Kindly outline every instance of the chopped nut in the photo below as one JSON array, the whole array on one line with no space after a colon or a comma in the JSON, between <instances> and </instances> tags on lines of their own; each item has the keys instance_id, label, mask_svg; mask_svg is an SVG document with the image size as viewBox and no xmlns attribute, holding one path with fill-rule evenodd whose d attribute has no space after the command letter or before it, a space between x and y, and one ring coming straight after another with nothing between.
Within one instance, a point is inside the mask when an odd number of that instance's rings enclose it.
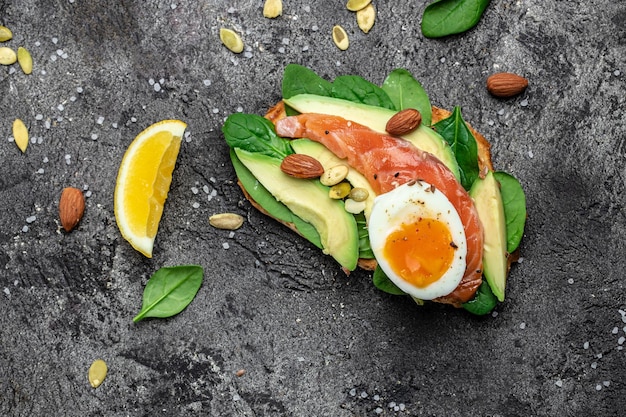
<instances>
[{"instance_id":1,"label":"chopped nut","mask_svg":"<svg viewBox=\"0 0 626 417\"><path fill-rule=\"evenodd\" d=\"M320 162L311 156L304 154L292 154L285 157L281 163L280 168L282 172L293 177L298 178L306 179L319 178L324 173L324 169Z\"/></svg>"},{"instance_id":2,"label":"chopped nut","mask_svg":"<svg viewBox=\"0 0 626 417\"><path fill-rule=\"evenodd\" d=\"M395 136L401 136L409 133L418 128L422 119L421 115L417 109L407 108L397 113L388 120L385 128L388 133Z\"/></svg>"},{"instance_id":3,"label":"chopped nut","mask_svg":"<svg viewBox=\"0 0 626 417\"><path fill-rule=\"evenodd\" d=\"M345 30L339 25L335 25L332 30L332 36L333 40L336 45L340 50L344 50L348 49L349 45L349 39L347 34Z\"/></svg>"}]
</instances>

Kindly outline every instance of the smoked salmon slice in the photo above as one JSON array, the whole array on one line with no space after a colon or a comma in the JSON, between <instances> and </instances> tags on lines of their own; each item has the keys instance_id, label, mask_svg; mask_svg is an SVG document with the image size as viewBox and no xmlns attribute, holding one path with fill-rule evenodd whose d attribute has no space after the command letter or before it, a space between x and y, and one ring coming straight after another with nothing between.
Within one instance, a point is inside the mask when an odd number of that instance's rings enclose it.
<instances>
[{"instance_id":1,"label":"smoked salmon slice","mask_svg":"<svg viewBox=\"0 0 626 417\"><path fill-rule=\"evenodd\" d=\"M296 115L276 121L276 131L281 137L296 138L306 138L323 144L339 158L346 159L348 164L366 177L374 190L379 194L390 191L400 185L416 179L424 181L434 186L444 194L456 209L462 221L467 241L467 264L464 276L458 286L452 293L435 300L457 306L472 299L482 281L483 229L473 202L471 198L447 167L431 154L420 150L408 141L376 132L367 127L336 116L311 113Z\"/></svg>"}]
</instances>

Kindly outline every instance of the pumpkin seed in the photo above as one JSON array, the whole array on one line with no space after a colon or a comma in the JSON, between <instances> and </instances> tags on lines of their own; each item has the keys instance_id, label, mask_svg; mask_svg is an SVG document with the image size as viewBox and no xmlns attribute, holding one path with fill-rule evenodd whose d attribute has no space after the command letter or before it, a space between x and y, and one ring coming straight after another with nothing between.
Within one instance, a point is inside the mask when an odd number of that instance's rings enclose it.
<instances>
[{"instance_id":1,"label":"pumpkin seed","mask_svg":"<svg viewBox=\"0 0 626 417\"><path fill-rule=\"evenodd\" d=\"M230 29L224 28L220 28L220 38L223 44L231 51L235 53L241 53L244 47L243 42L240 36L234 31Z\"/></svg>"},{"instance_id":2,"label":"pumpkin seed","mask_svg":"<svg viewBox=\"0 0 626 417\"><path fill-rule=\"evenodd\" d=\"M340 183L335 185L330 188L329 193L329 197L333 199L342 199L349 195L351 188L350 184L346 182L342 182Z\"/></svg>"},{"instance_id":3,"label":"pumpkin seed","mask_svg":"<svg viewBox=\"0 0 626 417\"><path fill-rule=\"evenodd\" d=\"M346 211L352 214L357 214L363 212L366 207L366 203L365 201L361 201L359 202L354 200L350 198L347 198L344 203L344 207Z\"/></svg>"},{"instance_id":4,"label":"pumpkin seed","mask_svg":"<svg viewBox=\"0 0 626 417\"><path fill-rule=\"evenodd\" d=\"M358 26L364 33L368 33L373 26L375 21L376 13L375 8L373 4L369 4L364 8L356 12L356 17Z\"/></svg>"},{"instance_id":5,"label":"pumpkin seed","mask_svg":"<svg viewBox=\"0 0 626 417\"><path fill-rule=\"evenodd\" d=\"M0 24L0 42L5 42L11 39L12 39L12 33L10 29L4 26L1 26Z\"/></svg>"},{"instance_id":6,"label":"pumpkin seed","mask_svg":"<svg viewBox=\"0 0 626 417\"><path fill-rule=\"evenodd\" d=\"M231 230L235 230L239 228L243 225L244 219L242 216L234 213L219 213L221 214L216 214L209 217L209 221L210 225L219 229Z\"/></svg>"},{"instance_id":7,"label":"pumpkin seed","mask_svg":"<svg viewBox=\"0 0 626 417\"><path fill-rule=\"evenodd\" d=\"M33 64L32 57L28 50L23 47L19 47L17 53L17 60L24 73L28 75L32 73L32 68Z\"/></svg>"},{"instance_id":8,"label":"pumpkin seed","mask_svg":"<svg viewBox=\"0 0 626 417\"><path fill-rule=\"evenodd\" d=\"M89 369L88 376L90 384L94 389L100 386L106 377L108 369L106 363L101 359L96 359L91 365Z\"/></svg>"},{"instance_id":9,"label":"pumpkin seed","mask_svg":"<svg viewBox=\"0 0 626 417\"><path fill-rule=\"evenodd\" d=\"M348 166L344 165L336 165L324 171L324 172L320 177L320 181L323 185L328 186L333 186L339 183L345 179L348 174L349 170Z\"/></svg>"},{"instance_id":10,"label":"pumpkin seed","mask_svg":"<svg viewBox=\"0 0 626 417\"><path fill-rule=\"evenodd\" d=\"M11 65L17 61L17 56L14 50L10 48L6 47L0 47L0 64L3 65Z\"/></svg>"},{"instance_id":11,"label":"pumpkin seed","mask_svg":"<svg viewBox=\"0 0 626 417\"><path fill-rule=\"evenodd\" d=\"M332 36L333 40L336 45L340 50L344 50L348 49L349 45L349 39L347 34L345 30L339 25L335 25L332 30Z\"/></svg>"},{"instance_id":12,"label":"pumpkin seed","mask_svg":"<svg viewBox=\"0 0 626 417\"><path fill-rule=\"evenodd\" d=\"M365 201L369 197L369 193L367 189L358 187L354 187L350 192L349 197L356 202L360 202Z\"/></svg>"},{"instance_id":13,"label":"pumpkin seed","mask_svg":"<svg viewBox=\"0 0 626 417\"><path fill-rule=\"evenodd\" d=\"M282 8L283 10L282 0L266 0L263 9L263 13L264 17L269 18L275 18L282 15Z\"/></svg>"},{"instance_id":14,"label":"pumpkin seed","mask_svg":"<svg viewBox=\"0 0 626 417\"><path fill-rule=\"evenodd\" d=\"M23 153L25 152L29 142L29 137L27 128L21 119L16 119L13 124L13 135L15 142L19 148Z\"/></svg>"},{"instance_id":15,"label":"pumpkin seed","mask_svg":"<svg viewBox=\"0 0 626 417\"><path fill-rule=\"evenodd\" d=\"M361 10L370 4L372 0L348 0L346 6L348 10L356 12L357 11Z\"/></svg>"}]
</instances>

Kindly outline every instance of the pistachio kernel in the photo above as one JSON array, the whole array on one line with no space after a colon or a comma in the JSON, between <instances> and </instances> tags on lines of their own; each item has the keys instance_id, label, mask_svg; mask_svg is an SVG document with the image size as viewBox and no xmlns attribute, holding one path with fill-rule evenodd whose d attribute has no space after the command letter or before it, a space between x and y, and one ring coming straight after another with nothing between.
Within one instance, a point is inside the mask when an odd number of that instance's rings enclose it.
<instances>
[{"instance_id":1,"label":"pistachio kernel","mask_svg":"<svg viewBox=\"0 0 626 417\"><path fill-rule=\"evenodd\" d=\"M344 50L348 49L349 45L349 39L347 34L345 30L339 25L335 25L332 30L332 36L333 40L336 45L340 50Z\"/></svg>"},{"instance_id":2,"label":"pistachio kernel","mask_svg":"<svg viewBox=\"0 0 626 417\"><path fill-rule=\"evenodd\" d=\"M324 171L324 172L320 177L320 181L323 185L328 186L333 186L339 183L345 179L348 174L349 170L348 166L342 164L334 166Z\"/></svg>"},{"instance_id":3,"label":"pistachio kernel","mask_svg":"<svg viewBox=\"0 0 626 417\"><path fill-rule=\"evenodd\" d=\"M350 192L349 197L356 202L361 202L365 201L369 197L369 193L367 189L359 187L354 187Z\"/></svg>"},{"instance_id":4,"label":"pistachio kernel","mask_svg":"<svg viewBox=\"0 0 626 417\"><path fill-rule=\"evenodd\" d=\"M234 31L230 29L224 28L220 28L220 39L225 46L231 51L235 53L241 53L244 47L243 42L240 36Z\"/></svg>"},{"instance_id":5,"label":"pistachio kernel","mask_svg":"<svg viewBox=\"0 0 626 417\"><path fill-rule=\"evenodd\" d=\"M346 182L342 182L340 183L335 185L330 188L329 193L329 197L333 199L342 199L349 195L351 188L350 184Z\"/></svg>"}]
</instances>

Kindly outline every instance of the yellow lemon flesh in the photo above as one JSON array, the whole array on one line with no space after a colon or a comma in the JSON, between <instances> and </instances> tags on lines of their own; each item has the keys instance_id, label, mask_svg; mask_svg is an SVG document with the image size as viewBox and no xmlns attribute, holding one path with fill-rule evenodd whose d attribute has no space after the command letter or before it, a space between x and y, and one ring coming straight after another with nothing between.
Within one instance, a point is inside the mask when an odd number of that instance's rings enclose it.
<instances>
[{"instance_id":1,"label":"yellow lemon flesh","mask_svg":"<svg viewBox=\"0 0 626 417\"><path fill-rule=\"evenodd\" d=\"M147 257L151 258L156 234L172 179L172 175L180 148L182 137L187 125L183 122L178 120L164 120L150 126L139 134L128 147L123 158L119 169L114 196L114 209L117 225L123 237L137 250Z\"/></svg>"}]
</instances>

